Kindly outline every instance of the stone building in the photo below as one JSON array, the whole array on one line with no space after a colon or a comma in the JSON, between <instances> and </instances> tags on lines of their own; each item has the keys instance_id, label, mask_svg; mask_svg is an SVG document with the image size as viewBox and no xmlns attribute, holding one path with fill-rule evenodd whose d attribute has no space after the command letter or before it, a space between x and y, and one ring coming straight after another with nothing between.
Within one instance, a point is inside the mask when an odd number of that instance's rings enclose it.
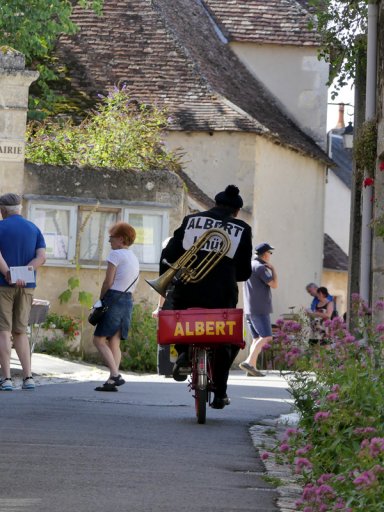
<instances>
[{"instance_id":1,"label":"stone building","mask_svg":"<svg viewBox=\"0 0 384 512\"><path fill-rule=\"evenodd\" d=\"M258 0L222 2L213 0L126 0L105 0L102 16L75 8L73 18L80 30L73 37L62 37L56 53L68 70L67 93L74 104L80 99L90 101L116 85L125 85L133 97L142 102L155 103L167 108L174 121L165 140L170 148L181 148L185 156L183 170L193 189L202 191L190 203L191 208L205 208L217 192L230 183L238 184L245 202L242 217L252 225L255 244L266 239L276 247L274 262L279 270L280 286L274 295L275 315L286 312L290 306L300 306L307 303L305 283L321 279L323 256L323 227L326 169L331 162L325 151L325 137L327 65L317 59L318 37L308 26L310 15L301 3L291 0L264 2Z\"/></svg>"}]
</instances>

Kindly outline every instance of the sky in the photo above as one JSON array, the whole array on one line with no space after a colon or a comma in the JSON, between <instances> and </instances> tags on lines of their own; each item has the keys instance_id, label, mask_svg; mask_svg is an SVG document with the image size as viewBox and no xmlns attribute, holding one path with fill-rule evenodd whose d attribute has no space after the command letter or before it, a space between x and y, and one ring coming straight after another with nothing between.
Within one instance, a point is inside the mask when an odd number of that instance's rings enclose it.
<instances>
[{"instance_id":1,"label":"sky","mask_svg":"<svg viewBox=\"0 0 384 512\"><path fill-rule=\"evenodd\" d=\"M344 103L345 105L344 115L345 125L347 126L350 120L353 124L354 102L354 88L350 84L341 89L338 96L333 101L331 98L332 87L330 87L328 97L327 124L327 133L330 129L335 128L338 120L339 103ZM347 106L348 103L352 106Z\"/></svg>"}]
</instances>

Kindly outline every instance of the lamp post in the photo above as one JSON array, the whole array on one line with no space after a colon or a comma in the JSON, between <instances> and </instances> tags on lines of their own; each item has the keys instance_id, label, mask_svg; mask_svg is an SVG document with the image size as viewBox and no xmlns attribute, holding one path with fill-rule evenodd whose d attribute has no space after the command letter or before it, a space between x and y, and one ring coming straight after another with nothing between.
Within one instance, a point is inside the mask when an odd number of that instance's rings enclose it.
<instances>
[{"instance_id":1,"label":"lamp post","mask_svg":"<svg viewBox=\"0 0 384 512\"><path fill-rule=\"evenodd\" d=\"M352 149L353 147L353 130L354 132L353 126L351 121L349 121L348 125L344 130L342 136L343 134L343 140L344 148L347 149Z\"/></svg>"}]
</instances>

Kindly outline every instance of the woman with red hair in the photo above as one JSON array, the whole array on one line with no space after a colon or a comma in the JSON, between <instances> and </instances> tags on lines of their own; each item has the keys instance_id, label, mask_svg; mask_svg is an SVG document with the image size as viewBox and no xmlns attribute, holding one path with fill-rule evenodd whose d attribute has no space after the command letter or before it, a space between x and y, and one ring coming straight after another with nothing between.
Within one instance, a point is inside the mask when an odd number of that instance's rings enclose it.
<instances>
[{"instance_id":1,"label":"woman with red hair","mask_svg":"<svg viewBox=\"0 0 384 512\"><path fill-rule=\"evenodd\" d=\"M94 334L93 342L110 371L110 376L104 384L95 388L96 391L117 391L117 386L123 385L125 381L119 373L119 369L121 358L120 341L127 338L132 314L133 304L132 294L135 288L139 274L139 262L131 247L136 237L136 233L133 227L127 223L118 222L109 229L111 250L107 258L107 266L105 278L101 287L100 300L108 308L101 321L97 324Z\"/></svg>"}]
</instances>

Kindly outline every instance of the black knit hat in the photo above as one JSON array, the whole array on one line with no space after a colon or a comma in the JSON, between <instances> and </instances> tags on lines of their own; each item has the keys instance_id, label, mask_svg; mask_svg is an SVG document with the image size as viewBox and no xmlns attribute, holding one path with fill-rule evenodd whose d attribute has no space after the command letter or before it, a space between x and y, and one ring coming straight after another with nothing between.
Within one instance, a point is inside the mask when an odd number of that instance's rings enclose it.
<instances>
[{"instance_id":1,"label":"black knit hat","mask_svg":"<svg viewBox=\"0 0 384 512\"><path fill-rule=\"evenodd\" d=\"M235 209L240 209L243 205L243 201L239 193L239 188L234 185L228 185L225 190L219 193L215 196L215 200L216 204L221 205L227 206L231 207Z\"/></svg>"}]
</instances>

